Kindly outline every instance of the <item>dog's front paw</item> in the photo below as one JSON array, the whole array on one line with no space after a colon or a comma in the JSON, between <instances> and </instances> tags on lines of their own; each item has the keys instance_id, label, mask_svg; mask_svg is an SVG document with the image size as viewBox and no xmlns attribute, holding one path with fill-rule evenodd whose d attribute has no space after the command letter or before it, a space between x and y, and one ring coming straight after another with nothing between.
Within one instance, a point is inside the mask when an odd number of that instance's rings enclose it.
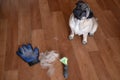
<instances>
[{"instance_id":1,"label":"dog's front paw","mask_svg":"<svg viewBox=\"0 0 120 80\"><path fill-rule=\"evenodd\" d=\"M69 38L69 40L72 40L74 36L72 35L70 35Z\"/></svg>"},{"instance_id":2,"label":"dog's front paw","mask_svg":"<svg viewBox=\"0 0 120 80\"><path fill-rule=\"evenodd\" d=\"M82 41L82 43L83 45L87 44L87 41Z\"/></svg>"}]
</instances>

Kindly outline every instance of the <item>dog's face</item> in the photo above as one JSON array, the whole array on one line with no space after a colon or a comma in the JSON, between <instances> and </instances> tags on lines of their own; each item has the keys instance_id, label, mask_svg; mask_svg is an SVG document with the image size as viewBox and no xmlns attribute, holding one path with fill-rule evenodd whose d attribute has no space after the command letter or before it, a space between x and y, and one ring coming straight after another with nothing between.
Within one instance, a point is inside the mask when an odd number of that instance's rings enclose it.
<instances>
[{"instance_id":1,"label":"dog's face","mask_svg":"<svg viewBox=\"0 0 120 80\"><path fill-rule=\"evenodd\" d=\"M81 17L86 15L85 9L88 7L86 3L82 1L78 1L76 4L76 6L73 11L74 17L75 15L75 18L80 19L83 18Z\"/></svg>"}]
</instances>

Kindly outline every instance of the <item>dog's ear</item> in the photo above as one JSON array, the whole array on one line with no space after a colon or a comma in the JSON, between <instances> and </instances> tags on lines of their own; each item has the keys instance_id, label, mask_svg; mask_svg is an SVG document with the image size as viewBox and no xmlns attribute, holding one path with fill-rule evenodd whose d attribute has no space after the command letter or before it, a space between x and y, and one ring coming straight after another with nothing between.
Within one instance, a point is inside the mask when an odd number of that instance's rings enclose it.
<instances>
[{"instance_id":1,"label":"dog's ear","mask_svg":"<svg viewBox=\"0 0 120 80\"><path fill-rule=\"evenodd\" d=\"M88 4L86 3L84 5L83 3L81 7L84 11L84 9L88 8Z\"/></svg>"}]
</instances>

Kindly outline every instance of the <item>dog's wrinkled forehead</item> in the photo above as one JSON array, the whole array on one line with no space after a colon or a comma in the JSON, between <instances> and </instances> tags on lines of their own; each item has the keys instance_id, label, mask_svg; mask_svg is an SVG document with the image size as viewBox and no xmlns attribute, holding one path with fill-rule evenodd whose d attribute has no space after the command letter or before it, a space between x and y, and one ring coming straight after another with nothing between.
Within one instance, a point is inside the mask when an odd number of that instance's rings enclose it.
<instances>
[{"instance_id":1,"label":"dog's wrinkled forehead","mask_svg":"<svg viewBox=\"0 0 120 80\"><path fill-rule=\"evenodd\" d=\"M76 4L76 8L78 9L82 9L82 10L88 7L86 3L82 1L78 1Z\"/></svg>"}]
</instances>

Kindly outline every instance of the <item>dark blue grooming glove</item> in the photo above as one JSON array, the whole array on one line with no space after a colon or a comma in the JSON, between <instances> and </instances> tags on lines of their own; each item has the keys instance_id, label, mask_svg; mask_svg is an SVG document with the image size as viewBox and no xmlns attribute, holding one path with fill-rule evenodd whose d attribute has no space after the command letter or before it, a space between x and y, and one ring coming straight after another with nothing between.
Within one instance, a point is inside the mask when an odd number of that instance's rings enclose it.
<instances>
[{"instance_id":1,"label":"dark blue grooming glove","mask_svg":"<svg viewBox=\"0 0 120 80\"><path fill-rule=\"evenodd\" d=\"M31 66L39 62L40 62L38 58L39 56L39 49L38 48L34 48L34 50L31 45L32 44L26 44L28 45L23 45L18 49L17 54L19 57L20 57Z\"/></svg>"}]
</instances>

